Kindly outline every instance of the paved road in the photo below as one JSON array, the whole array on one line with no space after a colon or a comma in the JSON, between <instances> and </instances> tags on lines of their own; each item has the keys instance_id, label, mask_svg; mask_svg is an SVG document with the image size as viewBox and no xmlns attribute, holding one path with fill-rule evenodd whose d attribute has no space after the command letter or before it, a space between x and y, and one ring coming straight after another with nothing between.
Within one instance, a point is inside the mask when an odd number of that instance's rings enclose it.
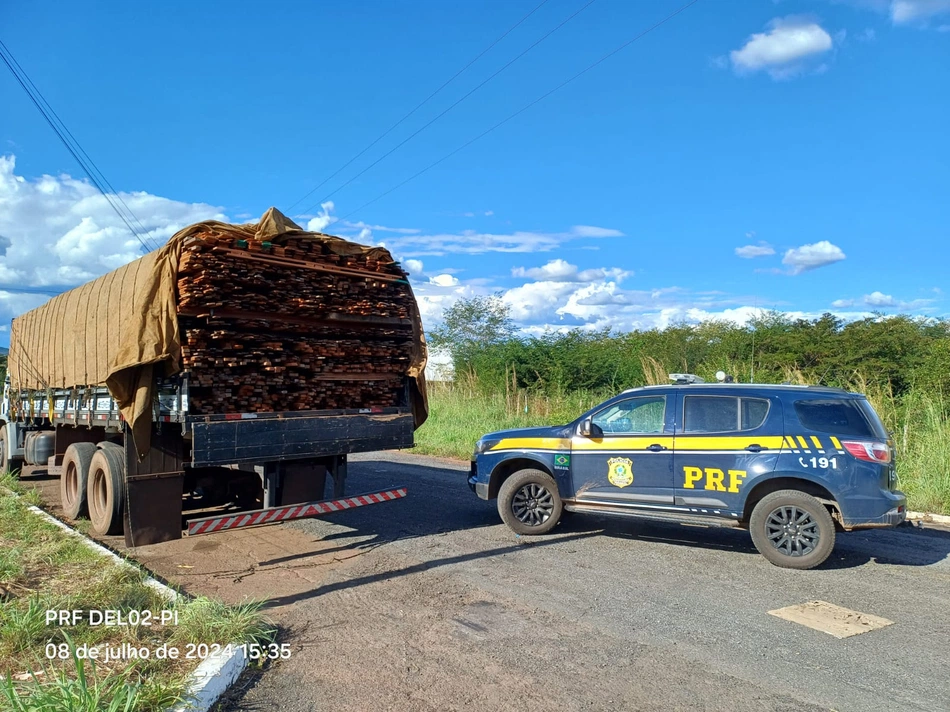
<instances>
[{"instance_id":1,"label":"paved road","mask_svg":"<svg viewBox=\"0 0 950 712\"><path fill-rule=\"evenodd\" d=\"M809 710L950 709L950 531L911 529L841 535L833 557L819 570L799 572L774 568L755 552L745 531L603 518L571 518L546 537L520 538L501 525L493 504L480 501L466 488L464 465L416 456L390 454L353 458L349 488L352 493L406 483L411 493L406 500L290 525L336 557L312 588L272 599L275 613L290 630L293 658L278 664L230 704L229 710L329 711L420 710ZM895 621L895 625L843 640L768 615L767 610L818 599Z\"/></svg>"}]
</instances>

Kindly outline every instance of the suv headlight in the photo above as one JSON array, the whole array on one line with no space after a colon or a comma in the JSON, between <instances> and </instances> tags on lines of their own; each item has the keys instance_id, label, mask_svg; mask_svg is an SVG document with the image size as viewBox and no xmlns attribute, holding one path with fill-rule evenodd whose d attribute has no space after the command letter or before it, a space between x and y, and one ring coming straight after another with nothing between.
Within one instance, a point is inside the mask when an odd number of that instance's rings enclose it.
<instances>
[{"instance_id":1,"label":"suv headlight","mask_svg":"<svg viewBox=\"0 0 950 712\"><path fill-rule=\"evenodd\" d=\"M477 441L473 455L473 457L484 453L500 442L500 439L490 439L482 438Z\"/></svg>"}]
</instances>

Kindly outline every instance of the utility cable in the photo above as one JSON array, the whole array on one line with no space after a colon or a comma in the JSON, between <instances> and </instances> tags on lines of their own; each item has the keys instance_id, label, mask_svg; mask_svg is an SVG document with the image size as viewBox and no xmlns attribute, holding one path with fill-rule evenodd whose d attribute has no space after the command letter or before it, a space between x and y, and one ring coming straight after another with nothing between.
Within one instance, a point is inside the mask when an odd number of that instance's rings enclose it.
<instances>
[{"instance_id":1,"label":"utility cable","mask_svg":"<svg viewBox=\"0 0 950 712\"><path fill-rule=\"evenodd\" d=\"M116 190L112 186L68 129L65 124L19 64L10 50L0 40L0 57L46 121L94 185L147 252L161 246L149 236L149 232L137 218ZM119 201L129 215L123 213L115 201ZM138 225L138 231L131 223L129 218Z\"/></svg>"},{"instance_id":2,"label":"utility cable","mask_svg":"<svg viewBox=\"0 0 950 712\"><path fill-rule=\"evenodd\" d=\"M410 182L494 131L588 72L619 52L669 21L699 1L692 0L658 22L603 56L585 68L484 131L460 146L396 185L343 216L340 220L345 220Z\"/></svg>"},{"instance_id":3,"label":"utility cable","mask_svg":"<svg viewBox=\"0 0 950 712\"><path fill-rule=\"evenodd\" d=\"M595 2L597 0L589 0L584 5L499 69L432 119L365 168L338 187L322 199L303 212L306 213L320 205L342 189L349 185L425 130L434 123L520 59Z\"/></svg>"},{"instance_id":4,"label":"utility cable","mask_svg":"<svg viewBox=\"0 0 950 712\"><path fill-rule=\"evenodd\" d=\"M512 32L550 0L543 0L538 5L496 39L476 56L406 114L329 176L290 206L287 211L288 213L353 163L426 104Z\"/></svg>"}]
</instances>

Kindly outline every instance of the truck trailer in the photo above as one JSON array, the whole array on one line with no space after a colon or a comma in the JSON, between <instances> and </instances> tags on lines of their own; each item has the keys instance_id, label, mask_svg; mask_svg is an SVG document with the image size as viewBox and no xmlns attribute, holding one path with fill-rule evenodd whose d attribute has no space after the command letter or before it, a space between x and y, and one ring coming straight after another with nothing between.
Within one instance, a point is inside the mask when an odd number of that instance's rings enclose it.
<instances>
[{"instance_id":1,"label":"truck trailer","mask_svg":"<svg viewBox=\"0 0 950 712\"><path fill-rule=\"evenodd\" d=\"M387 250L305 230L271 207L259 222L240 226L210 220L183 228L158 250L61 295L14 319L0 414L0 472L34 464L60 476L61 505L68 519L87 515L99 535L124 533L127 546L138 546L226 528L275 522L404 497L404 487L346 498L346 458L349 453L412 447L415 431L428 417L425 379L426 347L419 311L405 272ZM323 501L328 474L332 480L332 500Z\"/></svg>"}]
</instances>

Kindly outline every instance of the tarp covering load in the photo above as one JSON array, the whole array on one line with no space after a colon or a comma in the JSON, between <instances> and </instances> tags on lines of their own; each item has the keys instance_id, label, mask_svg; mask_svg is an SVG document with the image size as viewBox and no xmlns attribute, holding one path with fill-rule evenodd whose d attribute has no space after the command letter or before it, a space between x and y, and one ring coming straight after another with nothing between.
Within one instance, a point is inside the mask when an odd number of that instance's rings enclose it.
<instances>
[{"instance_id":1,"label":"tarp covering load","mask_svg":"<svg viewBox=\"0 0 950 712\"><path fill-rule=\"evenodd\" d=\"M192 413L341 409L396 405L403 376L410 375L410 394L416 428L428 417L425 381L426 348L418 309L405 273L384 248L363 246L329 235L305 231L272 207L257 224L233 225L210 220L190 226L175 234L163 248L53 299L13 321L8 366L13 388L33 390L106 385L119 403L141 457L148 451L155 377L168 377L185 370L189 375Z\"/></svg>"}]
</instances>

